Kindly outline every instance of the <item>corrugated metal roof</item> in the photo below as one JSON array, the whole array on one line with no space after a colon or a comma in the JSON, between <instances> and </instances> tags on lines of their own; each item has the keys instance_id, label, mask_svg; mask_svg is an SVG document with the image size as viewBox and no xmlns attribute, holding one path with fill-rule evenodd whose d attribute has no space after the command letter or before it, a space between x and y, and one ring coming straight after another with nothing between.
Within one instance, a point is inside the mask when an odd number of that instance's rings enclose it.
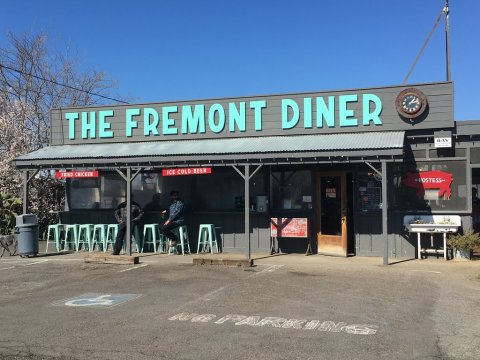
<instances>
[{"instance_id":1,"label":"corrugated metal roof","mask_svg":"<svg viewBox=\"0 0 480 360\"><path fill-rule=\"evenodd\" d=\"M168 158L180 156L187 156L206 157L213 155L235 155L281 153L316 152L336 152L358 150L403 149L404 143L404 131L393 131L391 132L374 132L285 136L254 137L211 139L158 141L150 142L92 144L49 146L21 156L15 160L17 164L22 162L44 160L79 159L105 159L139 157L151 157Z\"/></svg>"}]
</instances>

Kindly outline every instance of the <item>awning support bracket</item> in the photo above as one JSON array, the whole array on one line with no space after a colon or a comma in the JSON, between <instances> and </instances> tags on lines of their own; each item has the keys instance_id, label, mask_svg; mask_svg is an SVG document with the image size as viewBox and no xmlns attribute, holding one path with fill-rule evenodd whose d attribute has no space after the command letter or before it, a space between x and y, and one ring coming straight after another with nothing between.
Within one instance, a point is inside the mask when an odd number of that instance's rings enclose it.
<instances>
[{"instance_id":1,"label":"awning support bracket","mask_svg":"<svg viewBox=\"0 0 480 360\"><path fill-rule=\"evenodd\" d=\"M382 177L382 172L378 170L372 165L367 161L365 161L365 164L368 166L380 176L381 179Z\"/></svg>"}]
</instances>

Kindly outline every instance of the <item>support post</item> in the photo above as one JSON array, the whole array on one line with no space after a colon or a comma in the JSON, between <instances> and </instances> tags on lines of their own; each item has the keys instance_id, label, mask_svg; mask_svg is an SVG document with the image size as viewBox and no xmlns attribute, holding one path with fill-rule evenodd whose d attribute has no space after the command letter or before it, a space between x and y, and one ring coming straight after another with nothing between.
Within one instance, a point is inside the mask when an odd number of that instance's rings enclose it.
<instances>
[{"instance_id":1,"label":"support post","mask_svg":"<svg viewBox=\"0 0 480 360\"><path fill-rule=\"evenodd\" d=\"M131 194L131 168L129 167L127 168L126 183L126 208L127 212L126 235L126 252L128 256L131 256L131 221L131 201L132 203Z\"/></svg>"},{"instance_id":2,"label":"support post","mask_svg":"<svg viewBox=\"0 0 480 360\"><path fill-rule=\"evenodd\" d=\"M28 170L23 172L23 214L27 214L29 205L28 203L29 199L28 192L29 194L29 172Z\"/></svg>"},{"instance_id":3,"label":"support post","mask_svg":"<svg viewBox=\"0 0 480 360\"><path fill-rule=\"evenodd\" d=\"M387 165L386 161L381 161L382 175L382 236L384 240L384 248L383 261L383 265L388 265L389 248L388 235L388 211L387 188Z\"/></svg>"},{"instance_id":4,"label":"support post","mask_svg":"<svg viewBox=\"0 0 480 360\"><path fill-rule=\"evenodd\" d=\"M238 169L236 165L232 165L233 168L244 180L245 187L244 194L245 199L244 204L245 228L246 252L246 257L249 261L251 258L251 249L250 226L250 191L249 187L250 183L250 179L259 171L263 164L258 165L256 169L250 174L250 168L247 163L245 166L245 173L243 173Z\"/></svg>"},{"instance_id":5,"label":"support post","mask_svg":"<svg viewBox=\"0 0 480 360\"><path fill-rule=\"evenodd\" d=\"M246 257L249 261L251 258L251 250L250 227L250 192L249 188L250 178L250 169L248 163L245 167L244 181L245 187L245 199L244 203L245 209L244 207L245 217L245 230L246 250Z\"/></svg>"}]
</instances>

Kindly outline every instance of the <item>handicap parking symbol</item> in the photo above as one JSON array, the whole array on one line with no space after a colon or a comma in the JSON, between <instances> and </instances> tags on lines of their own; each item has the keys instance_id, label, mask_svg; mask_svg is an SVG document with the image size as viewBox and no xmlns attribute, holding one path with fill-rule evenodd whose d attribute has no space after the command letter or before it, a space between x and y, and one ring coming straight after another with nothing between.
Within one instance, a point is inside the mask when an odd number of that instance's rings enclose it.
<instances>
[{"instance_id":1,"label":"handicap parking symbol","mask_svg":"<svg viewBox=\"0 0 480 360\"><path fill-rule=\"evenodd\" d=\"M118 305L125 302L133 300L141 296L138 294L110 294L90 293L86 293L73 298L68 299L55 302L53 305L60 306L77 307L100 308L110 307Z\"/></svg>"}]
</instances>

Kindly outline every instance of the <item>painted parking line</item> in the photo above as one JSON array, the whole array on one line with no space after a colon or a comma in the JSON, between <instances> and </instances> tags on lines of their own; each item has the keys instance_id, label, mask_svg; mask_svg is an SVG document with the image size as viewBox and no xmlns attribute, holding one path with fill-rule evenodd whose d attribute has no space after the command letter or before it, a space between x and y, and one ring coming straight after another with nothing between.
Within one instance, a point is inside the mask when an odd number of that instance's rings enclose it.
<instances>
[{"instance_id":1,"label":"painted parking line","mask_svg":"<svg viewBox=\"0 0 480 360\"><path fill-rule=\"evenodd\" d=\"M124 272L133 270L145 267L149 265L150 264L143 264L141 265L140 265L133 267L125 269L118 271L119 272Z\"/></svg>"},{"instance_id":2,"label":"painted parking line","mask_svg":"<svg viewBox=\"0 0 480 360\"><path fill-rule=\"evenodd\" d=\"M206 302L215 299L216 296L222 292L227 289L231 290L232 289L241 286L243 286L245 282L257 276L262 275L269 274L281 268L284 265L270 265L269 267L246 277L245 279L220 287L205 294L193 300L187 302L177 307L175 311L180 311L185 308L189 306L193 305L199 302Z\"/></svg>"},{"instance_id":3,"label":"painted parking line","mask_svg":"<svg viewBox=\"0 0 480 360\"><path fill-rule=\"evenodd\" d=\"M272 265L267 268L253 274L252 274L248 277L247 278L253 277L265 274L266 273L270 273L274 272L284 266L282 265Z\"/></svg>"},{"instance_id":4,"label":"painted parking line","mask_svg":"<svg viewBox=\"0 0 480 360\"><path fill-rule=\"evenodd\" d=\"M417 272L425 272L430 273L441 274L441 272L428 270L410 270L408 271Z\"/></svg>"},{"instance_id":5,"label":"painted parking line","mask_svg":"<svg viewBox=\"0 0 480 360\"><path fill-rule=\"evenodd\" d=\"M26 264L22 264L21 266L29 266L38 264L47 262L50 260L46 259L42 259L44 260L41 260L34 262Z\"/></svg>"},{"instance_id":6,"label":"painted parking line","mask_svg":"<svg viewBox=\"0 0 480 360\"><path fill-rule=\"evenodd\" d=\"M6 262L5 265L15 264L15 265L3 268L0 268L0 270L6 270L13 269L16 267L22 267L34 265L44 263L48 261L50 261L46 259L42 260L40 260L35 262L25 263L23 262L25 261L14 261Z\"/></svg>"}]
</instances>

